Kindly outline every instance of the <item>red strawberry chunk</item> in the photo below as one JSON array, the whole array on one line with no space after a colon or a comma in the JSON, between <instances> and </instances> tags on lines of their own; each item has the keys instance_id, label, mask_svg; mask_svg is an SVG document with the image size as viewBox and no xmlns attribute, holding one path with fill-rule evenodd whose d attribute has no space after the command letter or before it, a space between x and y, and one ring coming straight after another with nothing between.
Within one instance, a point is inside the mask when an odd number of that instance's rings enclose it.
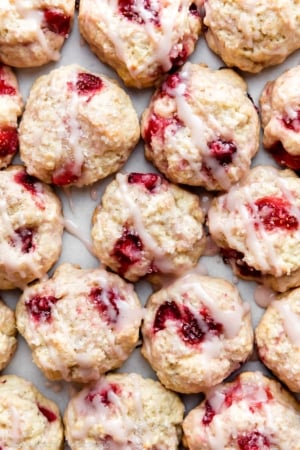
<instances>
[{"instance_id":1,"label":"red strawberry chunk","mask_svg":"<svg viewBox=\"0 0 300 450\"><path fill-rule=\"evenodd\" d=\"M0 128L0 157L4 157L10 155L12 155L17 152L19 145L18 137L18 133L16 128L11 126L7 126L7 127Z\"/></svg>"},{"instance_id":2,"label":"red strawberry chunk","mask_svg":"<svg viewBox=\"0 0 300 450\"><path fill-rule=\"evenodd\" d=\"M122 275L124 275L130 267L132 265L141 260L141 253L143 249L143 244L139 237L135 231L131 231L125 227L124 227L122 235L116 242L114 248L112 252L112 256L116 258L119 264L118 272Z\"/></svg>"},{"instance_id":3,"label":"red strawberry chunk","mask_svg":"<svg viewBox=\"0 0 300 450\"><path fill-rule=\"evenodd\" d=\"M128 183L131 184L140 184L144 186L150 192L151 192L155 191L157 187L161 185L162 181L162 177L154 173L130 173L128 176Z\"/></svg>"},{"instance_id":4,"label":"red strawberry chunk","mask_svg":"<svg viewBox=\"0 0 300 450\"><path fill-rule=\"evenodd\" d=\"M300 154L298 155L293 155L287 152L284 148L281 142L277 141L271 148L267 149L271 154L275 160L278 164L291 169L296 170L300 170Z\"/></svg>"},{"instance_id":5,"label":"red strawberry chunk","mask_svg":"<svg viewBox=\"0 0 300 450\"><path fill-rule=\"evenodd\" d=\"M225 166L232 163L233 155L237 152L237 148L235 144L231 141L224 140L220 138L208 143L208 144L211 154L221 165Z\"/></svg>"},{"instance_id":6,"label":"red strawberry chunk","mask_svg":"<svg viewBox=\"0 0 300 450\"><path fill-rule=\"evenodd\" d=\"M137 4L136 0L119 0L118 3L119 9L119 13L128 20L142 25L149 21L155 24L155 25L159 25L159 2L154 2L151 0L143 0L142 6L138 5Z\"/></svg>"},{"instance_id":7,"label":"red strawberry chunk","mask_svg":"<svg viewBox=\"0 0 300 450\"><path fill-rule=\"evenodd\" d=\"M104 388L99 391L91 391L85 398L85 400L96 405L99 401L104 405L108 407L110 407L112 403L111 398L111 393L115 394L116 395L120 395L121 391L121 389L119 385L114 383L110 383L108 387Z\"/></svg>"},{"instance_id":8,"label":"red strawberry chunk","mask_svg":"<svg viewBox=\"0 0 300 450\"><path fill-rule=\"evenodd\" d=\"M21 249L23 253L27 253L31 252L35 250L35 245L33 241L35 233L35 231L33 228L21 227L13 231L17 234L17 238L13 240L13 246L18 245L19 241L21 245Z\"/></svg>"},{"instance_id":9,"label":"red strawberry chunk","mask_svg":"<svg viewBox=\"0 0 300 450\"><path fill-rule=\"evenodd\" d=\"M64 37L67 37L69 33L70 27L71 18L62 11L57 9L48 9L44 10L44 19L48 29L52 32Z\"/></svg>"},{"instance_id":10,"label":"red strawberry chunk","mask_svg":"<svg viewBox=\"0 0 300 450\"><path fill-rule=\"evenodd\" d=\"M257 431L253 431L238 437L237 441L240 450L266 450L270 449L270 442L268 438L264 435Z\"/></svg>"},{"instance_id":11,"label":"red strawberry chunk","mask_svg":"<svg viewBox=\"0 0 300 450\"><path fill-rule=\"evenodd\" d=\"M89 299L96 307L100 314L104 319L108 323L116 323L118 319L119 313L119 309L117 305L121 298L118 292L114 289L110 289L106 290L99 287L93 287L89 294Z\"/></svg>"},{"instance_id":12,"label":"red strawberry chunk","mask_svg":"<svg viewBox=\"0 0 300 450\"><path fill-rule=\"evenodd\" d=\"M15 87L11 86L12 85L7 84L5 80L0 78L0 95L7 95L11 96L16 95L16 91Z\"/></svg>"},{"instance_id":13,"label":"red strawberry chunk","mask_svg":"<svg viewBox=\"0 0 300 450\"><path fill-rule=\"evenodd\" d=\"M37 322L45 322L49 323L52 318L52 308L58 300L56 297L50 295L46 296L35 295L25 302L25 305L32 318Z\"/></svg>"},{"instance_id":14,"label":"red strawberry chunk","mask_svg":"<svg viewBox=\"0 0 300 450\"><path fill-rule=\"evenodd\" d=\"M266 196L259 199L254 202L257 208L257 213L259 221L255 224L258 226L262 223L264 227L267 231L271 231L275 229L282 228L289 231L297 230L299 226L297 217L293 215L289 212L290 206L288 202L282 198Z\"/></svg>"},{"instance_id":15,"label":"red strawberry chunk","mask_svg":"<svg viewBox=\"0 0 300 450\"><path fill-rule=\"evenodd\" d=\"M38 404L38 408L41 413L46 417L49 423L53 422L57 420L57 418L56 414L47 408L43 406Z\"/></svg>"}]
</instances>

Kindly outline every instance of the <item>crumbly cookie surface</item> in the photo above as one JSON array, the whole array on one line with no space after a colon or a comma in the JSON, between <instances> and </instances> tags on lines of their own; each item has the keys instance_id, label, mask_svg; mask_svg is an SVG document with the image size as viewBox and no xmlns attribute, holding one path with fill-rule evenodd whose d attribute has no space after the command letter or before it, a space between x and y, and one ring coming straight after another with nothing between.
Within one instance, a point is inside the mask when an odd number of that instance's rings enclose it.
<instances>
[{"instance_id":1,"label":"crumbly cookie surface","mask_svg":"<svg viewBox=\"0 0 300 450\"><path fill-rule=\"evenodd\" d=\"M244 1L234 0L229 2L224 0L207 0L204 4L205 13L204 24L207 28L205 35L208 46L221 57L227 66L236 67L244 71L256 73L267 67L282 63L289 55L300 47L299 16L300 6L298 1L288 0L277 0L270 2L260 1Z\"/></svg>"},{"instance_id":2,"label":"crumbly cookie surface","mask_svg":"<svg viewBox=\"0 0 300 450\"><path fill-rule=\"evenodd\" d=\"M278 164L296 170L300 170L300 139L299 135L300 127L300 97L298 88L300 77L300 66L296 66L285 71L274 80L267 82L260 96L260 106L263 130L263 143L266 150L268 150Z\"/></svg>"},{"instance_id":3,"label":"crumbly cookie surface","mask_svg":"<svg viewBox=\"0 0 300 450\"><path fill-rule=\"evenodd\" d=\"M194 50L197 41L201 31L200 9L202 1L183 0L149 1L138 0L129 2L121 0L114 2L107 0L96 1L92 0L80 0L79 23L80 32L89 44L91 49L103 62L108 64L116 70L118 74L128 86L140 88L150 87L158 83L168 71L183 64Z\"/></svg>"},{"instance_id":4,"label":"crumbly cookie surface","mask_svg":"<svg viewBox=\"0 0 300 450\"><path fill-rule=\"evenodd\" d=\"M211 235L214 240L221 249L224 258L233 264L234 272L242 278L256 281L267 285L277 291L283 292L300 284L300 242L299 238L300 228L300 180L292 170L280 170L270 166L255 166L239 184L231 188L229 192L214 199L208 213L208 224Z\"/></svg>"},{"instance_id":5,"label":"crumbly cookie surface","mask_svg":"<svg viewBox=\"0 0 300 450\"><path fill-rule=\"evenodd\" d=\"M15 315L12 309L10 309L0 298L0 370L4 369L7 365L11 359L15 352L17 346L16 329L16 324Z\"/></svg>"},{"instance_id":6,"label":"crumbly cookie surface","mask_svg":"<svg viewBox=\"0 0 300 450\"><path fill-rule=\"evenodd\" d=\"M175 275L185 271L196 265L197 261L204 250L205 238L203 228L204 214L200 206L199 198L169 182L159 175L152 173L134 173L127 174L119 173L107 187L101 202L95 210L93 215L92 238L96 254L100 261L130 281L136 281L145 276L155 276L161 274Z\"/></svg>"},{"instance_id":7,"label":"crumbly cookie surface","mask_svg":"<svg viewBox=\"0 0 300 450\"><path fill-rule=\"evenodd\" d=\"M259 138L259 121L257 112L254 105L247 95L247 86L244 80L231 69L213 70L203 65L186 63L180 71L168 76L162 85L153 95L149 105L143 114L141 124L141 133L145 143L145 155L171 182L197 186L202 186L209 190L227 190L247 173L250 167L251 160L258 150Z\"/></svg>"},{"instance_id":8,"label":"crumbly cookie surface","mask_svg":"<svg viewBox=\"0 0 300 450\"><path fill-rule=\"evenodd\" d=\"M104 75L95 74L77 65L73 64L68 66L63 66L37 79L32 86L20 126L20 155L27 168L28 172L47 183L52 183L59 186L74 185L78 187L91 184L117 171L125 162L139 139L139 125L137 115L129 97L123 89L114 81ZM34 146L36 152L31 152Z\"/></svg>"},{"instance_id":9,"label":"crumbly cookie surface","mask_svg":"<svg viewBox=\"0 0 300 450\"><path fill-rule=\"evenodd\" d=\"M131 374L109 374L100 378L98 382L86 387L71 399L65 411L64 420L67 441L73 450L91 449L90 450L113 448L158 448L164 450L177 450L181 435L181 423L183 418L184 408L182 402L176 394L167 390L157 381L141 377L140 375L133 373Z\"/></svg>"},{"instance_id":10,"label":"crumbly cookie surface","mask_svg":"<svg viewBox=\"0 0 300 450\"><path fill-rule=\"evenodd\" d=\"M47 272L59 258L62 246L63 220L60 201L49 186L28 175L23 166L19 165L13 165L0 172L0 289L24 288L29 283L44 276Z\"/></svg>"},{"instance_id":11,"label":"crumbly cookie surface","mask_svg":"<svg viewBox=\"0 0 300 450\"><path fill-rule=\"evenodd\" d=\"M43 65L51 61L57 61L60 57L60 50L65 40L70 33L73 21L75 5L75 0L29 0L25 1L13 0L2 0L0 14L0 61L8 65L20 68L35 67Z\"/></svg>"},{"instance_id":12,"label":"crumbly cookie surface","mask_svg":"<svg viewBox=\"0 0 300 450\"><path fill-rule=\"evenodd\" d=\"M44 282L38 283L24 290L16 309L18 331L24 336L33 353L33 360L49 379L56 380L60 379L85 383L99 378L103 373L121 366L133 350L138 340L140 323L142 318L141 306L132 285L127 283L115 274L109 273L101 269L84 269L70 264L64 263L57 268L52 278Z\"/></svg>"},{"instance_id":13,"label":"crumbly cookie surface","mask_svg":"<svg viewBox=\"0 0 300 450\"><path fill-rule=\"evenodd\" d=\"M268 378L259 372L244 372L231 382L223 383L207 391L205 400L189 412L183 423L183 429L184 433L183 442L190 450L214 450L221 449L228 450L269 449L288 450L292 449L299 450L300 446L300 436L299 432L300 410L298 402L276 381Z\"/></svg>"},{"instance_id":14,"label":"crumbly cookie surface","mask_svg":"<svg viewBox=\"0 0 300 450\"><path fill-rule=\"evenodd\" d=\"M0 444L2 449L12 449L41 450L49 449L54 450L62 450L63 446L63 432L62 423L59 410L56 404L41 394L33 384L18 376L12 375L5 375L0 377Z\"/></svg>"},{"instance_id":15,"label":"crumbly cookie surface","mask_svg":"<svg viewBox=\"0 0 300 450\"><path fill-rule=\"evenodd\" d=\"M179 278L169 286L158 291L151 295L146 305L142 329L143 340L142 353L152 366L161 382L168 388L181 393L194 393L203 391L212 386L221 382L243 363L252 351L253 336L249 306L243 303L235 286L223 279L191 274Z\"/></svg>"},{"instance_id":16,"label":"crumbly cookie surface","mask_svg":"<svg viewBox=\"0 0 300 450\"><path fill-rule=\"evenodd\" d=\"M279 296L271 302L261 319L255 331L255 336L259 355L262 361L291 391L300 392L300 384L299 380L300 372L300 352L299 347L300 341L300 337L298 332L300 320L300 287Z\"/></svg>"},{"instance_id":17,"label":"crumbly cookie surface","mask_svg":"<svg viewBox=\"0 0 300 450\"><path fill-rule=\"evenodd\" d=\"M0 63L0 169L4 168L11 162L19 147L18 129L18 118L21 114L23 110L23 101L20 93L17 79L11 68Z\"/></svg>"}]
</instances>

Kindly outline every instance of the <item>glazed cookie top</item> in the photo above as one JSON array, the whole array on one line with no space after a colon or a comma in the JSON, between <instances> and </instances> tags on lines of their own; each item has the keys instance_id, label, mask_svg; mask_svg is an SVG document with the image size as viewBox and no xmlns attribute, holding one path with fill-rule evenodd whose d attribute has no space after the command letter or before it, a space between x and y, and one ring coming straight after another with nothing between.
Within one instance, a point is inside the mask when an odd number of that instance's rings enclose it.
<instances>
[{"instance_id":1,"label":"glazed cookie top","mask_svg":"<svg viewBox=\"0 0 300 450\"><path fill-rule=\"evenodd\" d=\"M204 24L207 28L205 35L209 47L221 57L228 67L237 67L242 70L255 73L259 72L266 67L283 62L289 55L300 47L300 24L299 20L300 14L300 6L298 1L288 0L274 0L267 2L263 0L255 1L244 1L234 0L229 2L224 0L205 0L204 5Z\"/></svg>"},{"instance_id":2,"label":"glazed cookie top","mask_svg":"<svg viewBox=\"0 0 300 450\"><path fill-rule=\"evenodd\" d=\"M60 56L59 52L65 40L68 36L72 25L76 0L1 0L0 19L0 29L3 30L0 34L0 61L8 65L15 67L31 67L40 66L52 61L58 60Z\"/></svg>"},{"instance_id":3,"label":"glazed cookie top","mask_svg":"<svg viewBox=\"0 0 300 450\"><path fill-rule=\"evenodd\" d=\"M151 295L146 305L142 329L143 340L142 353L148 360L156 372L159 379L167 388L184 393L193 393L200 392L221 382L243 363L252 351L253 337L249 304L243 304L235 286L223 279L204 276L194 273L190 273L182 277L178 278L175 282Z\"/></svg>"},{"instance_id":4,"label":"glazed cookie top","mask_svg":"<svg viewBox=\"0 0 300 450\"><path fill-rule=\"evenodd\" d=\"M273 449L288 450L292 449L299 450L300 446L300 408L298 403L277 381L269 379L259 372L243 372L234 381L221 384L207 391L205 400L197 407L190 411L183 422L184 442L190 450L218 450L222 449L226 450Z\"/></svg>"},{"instance_id":5,"label":"glazed cookie top","mask_svg":"<svg viewBox=\"0 0 300 450\"><path fill-rule=\"evenodd\" d=\"M203 65L186 63L180 71L167 77L164 83L154 94L142 117L141 129L145 144L146 157L157 166L162 173L173 182L196 186L202 186L210 190L227 190L248 172L252 157L257 153L259 142L259 123L257 111L247 94L247 86L244 80L231 69L213 70Z\"/></svg>"},{"instance_id":6,"label":"glazed cookie top","mask_svg":"<svg viewBox=\"0 0 300 450\"><path fill-rule=\"evenodd\" d=\"M77 65L73 64L68 66L62 66L37 79L32 86L20 126L20 155L26 166L28 172L45 182L61 186L74 185L79 187L93 183L117 171L125 162L138 141L140 135L138 118L130 98L122 88L113 80L103 75L93 73Z\"/></svg>"},{"instance_id":7,"label":"glazed cookie top","mask_svg":"<svg viewBox=\"0 0 300 450\"><path fill-rule=\"evenodd\" d=\"M240 275L271 275L275 277L280 277L291 274L299 269L300 263L300 180L291 170L279 170L270 166L257 166L237 185L232 188L228 193L214 199L208 213L208 225L212 237L220 247L224 249L224 255L231 256L235 254L239 261Z\"/></svg>"},{"instance_id":8,"label":"glazed cookie top","mask_svg":"<svg viewBox=\"0 0 300 450\"><path fill-rule=\"evenodd\" d=\"M135 281L147 275L155 276L161 274L167 274L172 275L179 274L195 266L205 247L205 237L203 228L204 214L200 206L199 197L167 181L159 175L152 173L133 173L128 174L119 173L107 187L100 204L94 211L93 218L92 237L96 255L106 265L130 281Z\"/></svg>"},{"instance_id":9,"label":"glazed cookie top","mask_svg":"<svg viewBox=\"0 0 300 450\"><path fill-rule=\"evenodd\" d=\"M300 96L299 92L300 66L296 66L282 73L277 79L267 82L260 97L260 104L262 123L264 129L263 142L264 146L272 155L278 164L300 171Z\"/></svg>"},{"instance_id":10,"label":"glazed cookie top","mask_svg":"<svg viewBox=\"0 0 300 450\"><path fill-rule=\"evenodd\" d=\"M4 170L0 171L0 289L9 289L17 287L23 288L28 283L43 276L57 260L60 254L62 244L63 220L60 201L51 188L28 175L23 166L13 165Z\"/></svg>"},{"instance_id":11,"label":"glazed cookie top","mask_svg":"<svg viewBox=\"0 0 300 450\"><path fill-rule=\"evenodd\" d=\"M73 450L88 449L93 450L111 448L143 448L169 450L174 450L178 448L181 435L181 426L184 410L183 404L176 394L167 390L157 381L143 377L134 373L129 374L109 374L100 378L97 382L83 389L71 399L65 411L64 418L67 441Z\"/></svg>"},{"instance_id":12,"label":"glazed cookie top","mask_svg":"<svg viewBox=\"0 0 300 450\"><path fill-rule=\"evenodd\" d=\"M17 79L12 70L7 66L0 64L0 168L6 167L12 160L19 147L19 143L17 127L17 118L21 115L23 108L23 101L19 89Z\"/></svg>"},{"instance_id":13,"label":"glazed cookie top","mask_svg":"<svg viewBox=\"0 0 300 450\"><path fill-rule=\"evenodd\" d=\"M80 31L92 49L102 61L113 67L128 86L143 88L152 86L158 83L167 72L183 64L194 50L197 41L201 31L200 8L203 0L166 0L162 1L150 0L125 1L121 0L80 0L79 25Z\"/></svg>"},{"instance_id":14,"label":"glazed cookie top","mask_svg":"<svg viewBox=\"0 0 300 450\"><path fill-rule=\"evenodd\" d=\"M52 277L46 281L35 284L25 289L17 305L16 312L18 330L25 338L33 353L33 360L49 379L63 379L67 381L86 382L98 379L101 374L121 366L123 362L127 359L137 343L142 315L141 306L132 285L126 282L117 275L107 272L102 269L82 269L77 266L65 263L59 266Z\"/></svg>"},{"instance_id":15,"label":"glazed cookie top","mask_svg":"<svg viewBox=\"0 0 300 450\"><path fill-rule=\"evenodd\" d=\"M58 407L54 402L45 397L38 391L34 385L24 379L14 375L5 375L0 378L0 447L3 449L11 449L22 448L28 450L43 450L47 449L56 450L61 450L63 443L63 434L62 423Z\"/></svg>"},{"instance_id":16,"label":"glazed cookie top","mask_svg":"<svg viewBox=\"0 0 300 450\"><path fill-rule=\"evenodd\" d=\"M17 346L17 342L16 333L17 331L14 311L7 306L0 298L0 370L4 369L7 365L12 357L15 351Z\"/></svg>"}]
</instances>

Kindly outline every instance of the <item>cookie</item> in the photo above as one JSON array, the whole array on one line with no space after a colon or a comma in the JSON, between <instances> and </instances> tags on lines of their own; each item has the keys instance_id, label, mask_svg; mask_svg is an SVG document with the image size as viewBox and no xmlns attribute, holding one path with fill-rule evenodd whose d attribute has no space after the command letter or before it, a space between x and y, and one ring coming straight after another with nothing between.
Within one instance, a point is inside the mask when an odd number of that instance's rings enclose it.
<instances>
[{"instance_id":1,"label":"cookie","mask_svg":"<svg viewBox=\"0 0 300 450\"><path fill-rule=\"evenodd\" d=\"M167 390L157 381L133 374L109 374L100 378L97 382L84 388L72 398L66 408L64 416L65 432L66 438L72 450L79 450L86 449L93 450L100 449L125 448L177 450L181 435L181 423L183 419L184 405L176 394Z\"/></svg>"},{"instance_id":2,"label":"cookie","mask_svg":"<svg viewBox=\"0 0 300 450\"><path fill-rule=\"evenodd\" d=\"M24 337L33 353L33 360L49 379L81 382L86 383L99 378L101 374L118 367L127 359L137 343L142 315L141 306L132 285L126 282L118 276L100 269L81 269L80 267L65 263L58 267L51 279L37 283L25 289L17 305L16 312L18 330Z\"/></svg>"},{"instance_id":3,"label":"cookie","mask_svg":"<svg viewBox=\"0 0 300 450\"><path fill-rule=\"evenodd\" d=\"M243 372L231 382L223 383L207 391L205 399L195 408L190 411L184 420L183 425L184 436L183 441L188 450L215 450L219 449L230 450L265 450L269 449L300 450L300 407L297 401L278 382L267 377L258 372Z\"/></svg>"},{"instance_id":4,"label":"cookie","mask_svg":"<svg viewBox=\"0 0 300 450\"><path fill-rule=\"evenodd\" d=\"M178 392L187 394L200 392L222 381L241 365L245 361L252 351L253 335L249 305L243 304L236 287L226 280L195 274L189 274L179 278L175 282L151 295L146 305L142 329L143 343L141 351L144 357L148 360L161 382L168 388Z\"/></svg>"},{"instance_id":5,"label":"cookie","mask_svg":"<svg viewBox=\"0 0 300 450\"><path fill-rule=\"evenodd\" d=\"M15 315L13 311L0 299L0 370L2 370L7 366L15 352L17 346L16 331L16 326Z\"/></svg>"},{"instance_id":6,"label":"cookie","mask_svg":"<svg viewBox=\"0 0 300 450\"><path fill-rule=\"evenodd\" d=\"M276 79L266 83L260 97L260 106L263 131L263 143L264 147L273 157L278 164L296 170L300 170L300 140L299 136L300 126L300 110L299 106L300 100L300 96L298 92L298 88L300 77L300 65L285 71Z\"/></svg>"},{"instance_id":7,"label":"cookie","mask_svg":"<svg viewBox=\"0 0 300 450\"><path fill-rule=\"evenodd\" d=\"M236 67L246 72L257 73L267 67L282 63L289 55L300 47L300 34L299 30L300 20L300 6L298 2L291 0L287 1L275 0L268 2L261 0L254 2L234 0L229 2L224 0L206 0L204 4L204 25L206 29L205 36L207 43L211 50L220 56L227 66Z\"/></svg>"},{"instance_id":8,"label":"cookie","mask_svg":"<svg viewBox=\"0 0 300 450\"><path fill-rule=\"evenodd\" d=\"M21 114L23 109L23 101L19 89L17 79L11 68L0 63L0 169L4 168L11 162L19 147L19 142L17 126L18 126L18 118Z\"/></svg>"},{"instance_id":9,"label":"cookie","mask_svg":"<svg viewBox=\"0 0 300 450\"><path fill-rule=\"evenodd\" d=\"M247 86L244 80L232 70L213 70L203 65L186 63L180 71L168 76L160 88L156 90L143 114L141 124L141 133L145 143L145 155L171 182L196 186L201 186L209 190L227 190L244 176L249 170L252 159L258 150L259 142L259 121L257 112L254 105L247 94Z\"/></svg>"},{"instance_id":10,"label":"cookie","mask_svg":"<svg viewBox=\"0 0 300 450\"><path fill-rule=\"evenodd\" d=\"M57 61L60 57L60 50L69 34L72 26L75 7L75 0L32 0L26 1L12 0L1 0L0 19L0 61L5 64L20 68L40 66L52 61Z\"/></svg>"},{"instance_id":11,"label":"cookie","mask_svg":"<svg viewBox=\"0 0 300 450\"><path fill-rule=\"evenodd\" d=\"M4 449L17 449L36 450L62 450L63 446L63 433L62 422L57 405L40 393L36 387L28 381L18 376L12 375L0 376L0 446Z\"/></svg>"},{"instance_id":12,"label":"cookie","mask_svg":"<svg viewBox=\"0 0 300 450\"><path fill-rule=\"evenodd\" d=\"M107 187L103 195L101 202L94 210L91 233L95 253L101 262L130 281L136 281L145 276L157 277L161 274L175 275L185 271L196 265L205 245L205 235L203 229L204 214L200 206L199 197L174 185L155 173L139 173L134 172L127 174L119 173Z\"/></svg>"},{"instance_id":13,"label":"cookie","mask_svg":"<svg viewBox=\"0 0 300 450\"><path fill-rule=\"evenodd\" d=\"M138 88L144 88L153 86L159 82L166 73L182 65L193 52L201 31L200 8L202 4L201 0L187 0L157 1L151 0L123 1L113 2L106 0L96 2L92 0L81 0L79 12L79 28L82 35L88 43L91 49L101 61L109 65L115 70L126 85Z\"/></svg>"},{"instance_id":14,"label":"cookie","mask_svg":"<svg viewBox=\"0 0 300 450\"><path fill-rule=\"evenodd\" d=\"M36 279L43 277L59 258L62 244L63 220L60 200L53 192L49 186L28 175L23 166L19 165L13 165L0 171L0 289L12 289L18 287L22 289L27 284Z\"/></svg>"},{"instance_id":15,"label":"cookie","mask_svg":"<svg viewBox=\"0 0 300 450\"><path fill-rule=\"evenodd\" d=\"M292 170L280 170L270 166L257 166L237 185L231 188L229 192L214 199L208 212L208 225L212 238L220 248L225 261L231 263L235 274L240 277L247 280L254 280L277 291L282 292L294 287L300 286L300 242L299 238L300 226L300 180Z\"/></svg>"},{"instance_id":16,"label":"cookie","mask_svg":"<svg viewBox=\"0 0 300 450\"><path fill-rule=\"evenodd\" d=\"M20 126L20 154L29 174L35 176L45 182L60 186L73 185L79 187L91 184L119 170L125 162L138 141L140 132L138 118L130 98L118 84L104 75L95 74L77 65L72 64L68 66L62 66L37 79L32 86Z\"/></svg>"},{"instance_id":17,"label":"cookie","mask_svg":"<svg viewBox=\"0 0 300 450\"><path fill-rule=\"evenodd\" d=\"M270 304L261 319L255 331L255 336L259 355L262 361L291 391L300 392L300 339L298 331L300 322L300 287L279 296Z\"/></svg>"}]
</instances>

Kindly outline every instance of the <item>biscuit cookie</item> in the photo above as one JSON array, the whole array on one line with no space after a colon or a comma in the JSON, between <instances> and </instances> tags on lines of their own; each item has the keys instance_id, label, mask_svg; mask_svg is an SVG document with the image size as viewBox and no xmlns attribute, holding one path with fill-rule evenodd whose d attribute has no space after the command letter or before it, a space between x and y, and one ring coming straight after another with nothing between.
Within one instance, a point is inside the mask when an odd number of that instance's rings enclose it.
<instances>
[{"instance_id":1,"label":"biscuit cookie","mask_svg":"<svg viewBox=\"0 0 300 450\"><path fill-rule=\"evenodd\" d=\"M63 446L63 432L62 423L58 407L55 403L44 396L38 390L33 384L20 377L13 375L0 376L0 445L2 449L51 450L62 450Z\"/></svg>"},{"instance_id":2,"label":"biscuit cookie","mask_svg":"<svg viewBox=\"0 0 300 450\"><path fill-rule=\"evenodd\" d=\"M300 323L300 287L277 297L268 307L261 319L255 331L256 341L259 355L264 364L283 382L286 384L289 389L296 392L300 392L300 337L298 332Z\"/></svg>"},{"instance_id":3,"label":"biscuit cookie","mask_svg":"<svg viewBox=\"0 0 300 450\"><path fill-rule=\"evenodd\" d=\"M221 384L211 389L206 392L206 399L188 413L183 423L183 429L184 433L183 442L189 450L267 450L271 449L290 450L300 450L300 407L298 403L277 381L270 379L258 372L243 372L234 381Z\"/></svg>"},{"instance_id":4,"label":"biscuit cookie","mask_svg":"<svg viewBox=\"0 0 300 450\"><path fill-rule=\"evenodd\" d=\"M25 289L16 307L17 324L18 330L24 337L33 353L33 360L48 378L54 380L63 379L67 381L86 382L98 379L101 374L118 367L127 359L137 343L139 335L139 328L142 316L140 304L132 286L115 274L107 272L102 269L85 269L69 264L63 264L56 269L53 278L33 285Z\"/></svg>"},{"instance_id":5,"label":"biscuit cookie","mask_svg":"<svg viewBox=\"0 0 300 450\"><path fill-rule=\"evenodd\" d=\"M260 106L263 129L263 142L265 149L271 153L277 163L283 166L296 170L300 170L300 139L299 135L300 127L300 96L298 87L300 78L300 66L296 66L282 73L277 79L267 82L260 96Z\"/></svg>"},{"instance_id":6,"label":"biscuit cookie","mask_svg":"<svg viewBox=\"0 0 300 450\"><path fill-rule=\"evenodd\" d=\"M7 365L11 359L15 352L17 346L16 331L16 326L15 315L13 311L0 300L0 370L4 369Z\"/></svg>"},{"instance_id":7,"label":"biscuit cookie","mask_svg":"<svg viewBox=\"0 0 300 450\"><path fill-rule=\"evenodd\" d=\"M145 0L126 1L122 0L113 2L109 0L96 1L92 0L81 0L79 12L79 28L82 35L89 44L92 51L105 63L111 66L128 86L142 88L150 87L158 83L168 71L182 65L193 52L201 30L200 8L203 0L169 0L165 1Z\"/></svg>"},{"instance_id":8,"label":"biscuit cookie","mask_svg":"<svg viewBox=\"0 0 300 450\"><path fill-rule=\"evenodd\" d=\"M74 64L67 66L63 66L37 79L31 90L20 126L20 155L26 166L29 173L47 183L52 183L59 186L74 185L79 187L93 183L118 170L125 162L139 139L139 124L137 115L129 97L117 83L104 75L94 74L79 66Z\"/></svg>"},{"instance_id":9,"label":"biscuit cookie","mask_svg":"<svg viewBox=\"0 0 300 450\"><path fill-rule=\"evenodd\" d=\"M226 262L230 262L236 275L242 278L256 281L270 287L279 292L283 292L293 287L300 286L300 180L292 170L278 170L274 167L268 166L257 166L237 185L231 188L229 192L214 199L208 212L208 225L212 238L221 249Z\"/></svg>"},{"instance_id":10,"label":"biscuit cookie","mask_svg":"<svg viewBox=\"0 0 300 450\"><path fill-rule=\"evenodd\" d=\"M181 393L197 393L221 382L243 363L252 352L253 336L249 306L242 303L237 288L226 280L193 274L189 274L179 278L172 284L151 295L147 303L142 327L143 343L141 351L144 357L148 360L162 383L168 388Z\"/></svg>"},{"instance_id":11,"label":"biscuit cookie","mask_svg":"<svg viewBox=\"0 0 300 450\"><path fill-rule=\"evenodd\" d=\"M60 50L71 29L74 14L75 4L75 0L1 0L0 19L0 61L8 65L21 68L41 66L51 61L57 61L60 57Z\"/></svg>"},{"instance_id":12,"label":"biscuit cookie","mask_svg":"<svg viewBox=\"0 0 300 450\"><path fill-rule=\"evenodd\" d=\"M50 187L29 176L22 165L13 165L0 171L0 289L12 289L16 287L23 288L33 280L43 277L46 273L59 258L62 244L63 220L60 200L52 191Z\"/></svg>"},{"instance_id":13,"label":"biscuit cookie","mask_svg":"<svg viewBox=\"0 0 300 450\"><path fill-rule=\"evenodd\" d=\"M145 142L145 155L171 182L197 186L202 186L210 190L227 190L248 172L252 157L257 153L259 142L259 124L258 115L254 105L247 95L247 86L243 79L232 70L213 70L203 65L186 63L180 71L168 76L163 84L153 95L149 105L142 115L141 130L142 136Z\"/></svg>"},{"instance_id":14,"label":"biscuit cookie","mask_svg":"<svg viewBox=\"0 0 300 450\"><path fill-rule=\"evenodd\" d=\"M300 47L300 5L298 1L288 0L274 0L267 2L263 0L253 1L247 1L233 0L229 2L225 0L205 0L204 5L205 12L204 25L207 29L205 36L209 47L222 58L226 65L232 67L237 67L241 70L256 73L269 66L279 64L285 60L289 55Z\"/></svg>"},{"instance_id":15,"label":"biscuit cookie","mask_svg":"<svg viewBox=\"0 0 300 450\"><path fill-rule=\"evenodd\" d=\"M134 173L124 174L119 173L106 189L101 202L93 213L92 237L95 253L101 262L130 281L135 281L147 275L156 276L160 274L167 274L172 275L179 274L195 266L205 247L205 235L203 229L204 214L200 206L199 197L180 188L168 182L159 175L152 173Z\"/></svg>"},{"instance_id":16,"label":"biscuit cookie","mask_svg":"<svg viewBox=\"0 0 300 450\"><path fill-rule=\"evenodd\" d=\"M131 374L109 374L100 378L97 382L85 388L71 399L65 411L64 420L66 438L72 450L120 448L125 449L153 449L174 450L178 448L181 435L181 423L183 419L184 405L176 394L167 390L157 381L141 377L139 374Z\"/></svg>"},{"instance_id":17,"label":"biscuit cookie","mask_svg":"<svg viewBox=\"0 0 300 450\"><path fill-rule=\"evenodd\" d=\"M0 63L0 169L6 167L12 160L19 147L19 141L17 127L17 121L23 110L23 102L16 77L10 68Z\"/></svg>"}]
</instances>

